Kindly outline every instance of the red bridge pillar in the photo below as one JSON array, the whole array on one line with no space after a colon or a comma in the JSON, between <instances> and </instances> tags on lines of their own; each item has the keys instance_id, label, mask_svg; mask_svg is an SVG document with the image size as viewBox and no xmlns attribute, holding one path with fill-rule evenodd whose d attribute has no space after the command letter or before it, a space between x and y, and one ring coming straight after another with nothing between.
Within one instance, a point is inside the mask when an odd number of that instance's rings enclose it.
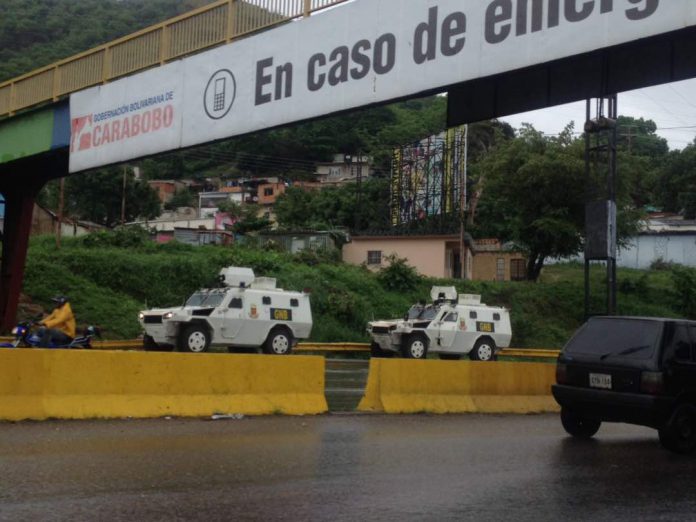
<instances>
[{"instance_id":1,"label":"red bridge pillar","mask_svg":"<svg viewBox=\"0 0 696 522\"><path fill-rule=\"evenodd\" d=\"M24 187L4 192L5 206L2 258L0 266L0 330L5 331L11 329L16 320L17 307L22 285L29 237L31 228L33 209L37 190L32 187Z\"/></svg>"},{"instance_id":2,"label":"red bridge pillar","mask_svg":"<svg viewBox=\"0 0 696 522\"><path fill-rule=\"evenodd\" d=\"M18 302L22 287L34 205L38 192L45 183L53 178L66 176L68 172L68 157L67 150L60 150L40 156L27 158L0 166L0 190L5 200L5 211L2 241L2 257L0 261L0 331L8 331L15 325Z\"/></svg>"}]
</instances>

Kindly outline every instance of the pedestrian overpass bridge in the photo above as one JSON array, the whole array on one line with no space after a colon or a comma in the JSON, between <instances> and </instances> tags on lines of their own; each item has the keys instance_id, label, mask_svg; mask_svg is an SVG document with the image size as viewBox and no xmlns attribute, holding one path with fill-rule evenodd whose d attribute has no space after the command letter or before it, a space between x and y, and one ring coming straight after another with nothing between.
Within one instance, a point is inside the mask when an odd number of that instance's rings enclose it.
<instances>
[{"instance_id":1,"label":"pedestrian overpass bridge","mask_svg":"<svg viewBox=\"0 0 696 522\"><path fill-rule=\"evenodd\" d=\"M448 124L456 125L579 100L610 96L622 91L696 77L696 4L691 0L222 0L0 84L0 190L6 201L2 264L0 268L0 327L13 324L22 280L33 204L36 194L48 180L107 165L347 111L440 92L448 92Z\"/></svg>"}]
</instances>

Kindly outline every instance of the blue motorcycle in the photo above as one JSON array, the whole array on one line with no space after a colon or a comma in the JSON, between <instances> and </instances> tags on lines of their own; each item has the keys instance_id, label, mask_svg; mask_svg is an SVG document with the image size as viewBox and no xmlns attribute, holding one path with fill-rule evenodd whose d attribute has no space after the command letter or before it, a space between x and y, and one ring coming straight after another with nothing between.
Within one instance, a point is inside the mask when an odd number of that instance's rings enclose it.
<instances>
[{"instance_id":1,"label":"blue motorcycle","mask_svg":"<svg viewBox=\"0 0 696 522\"><path fill-rule=\"evenodd\" d=\"M101 337L99 328L91 325L85 328L81 336L76 337L66 344L58 344L52 343L46 347L40 347L41 336L32 328L40 324L33 321L25 321L17 324L12 330L15 339L10 343L0 343L0 347L13 348L21 347L59 349L88 349L92 348L91 343L93 337Z\"/></svg>"}]
</instances>

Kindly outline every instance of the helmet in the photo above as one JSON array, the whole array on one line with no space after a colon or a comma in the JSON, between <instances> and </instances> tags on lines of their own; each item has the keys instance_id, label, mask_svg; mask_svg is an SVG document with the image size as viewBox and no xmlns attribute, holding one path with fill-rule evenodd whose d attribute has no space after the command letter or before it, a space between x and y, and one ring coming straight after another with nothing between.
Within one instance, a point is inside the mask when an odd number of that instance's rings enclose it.
<instances>
[{"instance_id":1,"label":"helmet","mask_svg":"<svg viewBox=\"0 0 696 522\"><path fill-rule=\"evenodd\" d=\"M53 297L52 296L51 300L61 306L67 302L68 302L68 298L66 296L62 295L58 295Z\"/></svg>"}]
</instances>

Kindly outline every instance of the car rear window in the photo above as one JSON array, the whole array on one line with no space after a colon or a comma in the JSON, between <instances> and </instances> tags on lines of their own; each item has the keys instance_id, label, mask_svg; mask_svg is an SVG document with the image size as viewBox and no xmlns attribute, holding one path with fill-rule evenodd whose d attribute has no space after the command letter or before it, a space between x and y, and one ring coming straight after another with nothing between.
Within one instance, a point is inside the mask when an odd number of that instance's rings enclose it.
<instances>
[{"instance_id":1,"label":"car rear window","mask_svg":"<svg viewBox=\"0 0 696 522\"><path fill-rule=\"evenodd\" d=\"M635 359L651 359L659 342L660 335L662 331L662 322L649 320L610 318L593 318L581 327L567 344L563 351L567 354L580 354L597 355L603 358L615 357Z\"/></svg>"}]
</instances>

